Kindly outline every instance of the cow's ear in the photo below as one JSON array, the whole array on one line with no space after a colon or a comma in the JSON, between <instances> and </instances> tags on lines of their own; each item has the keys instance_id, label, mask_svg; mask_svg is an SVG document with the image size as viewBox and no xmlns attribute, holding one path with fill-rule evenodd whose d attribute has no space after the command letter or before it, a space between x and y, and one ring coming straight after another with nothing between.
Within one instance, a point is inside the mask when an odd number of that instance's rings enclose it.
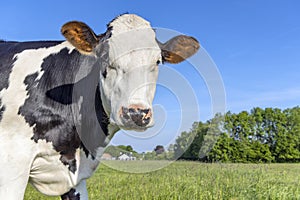
<instances>
[{"instance_id":1,"label":"cow's ear","mask_svg":"<svg viewBox=\"0 0 300 200\"><path fill-rule=\"evenodd\" d=\"M61 29L61 32L67 40L68 41L78 50L82 53L87 54L88 54L92 53L94 48L98 44L99 40L95 33L93 31L89 26L82 22L75 21L71 21L63 25Z\"/></svg>"},{"instance_id":2,"label":"cow's ear","mask_svg":"<svg viewBox=\"0 0 300 200\"><path fill-rule=\"evenodd\" d=\"M174 37L165 43L163 44L159 42L158 43L161 49L162 53L162 57L163 61L174 64L179 63L183 61L196 53L200 47L200 46L199 42L194 38L189 36L182 35L181 35Z\"/></svg>"}]
</instances>

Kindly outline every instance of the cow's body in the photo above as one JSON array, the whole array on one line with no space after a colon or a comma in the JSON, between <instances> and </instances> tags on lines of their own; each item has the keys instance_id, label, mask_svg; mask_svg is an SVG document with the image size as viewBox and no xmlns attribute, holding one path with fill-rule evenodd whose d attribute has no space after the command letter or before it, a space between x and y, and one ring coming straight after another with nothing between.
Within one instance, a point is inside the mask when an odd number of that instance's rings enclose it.
<instances>
[{"instance_id":1,"label":"cow's body","mask_svg":"<svg viewBox=\"0 0 300 200\"><path fill-rule=\"evenodd\" d=\"M117 39L112 39L114 34L112 24L106 33L95 37L91 31L87 36L88 28L83 24L77 22L64 27L63 33L69 41L53 42L0 42L0 199L22 199L28 181L41 192L48 195L61 195L63 199L73 198L78 199L88 199L84 180L90 177L97 167L104 149L115 132L121 128L139 130L144 130L150 126L152 122L151 105L155 89L155 83L158 70L150 65L149 72L147 68L135 70L143 75L145 79L137 78L138 90L131 87L127 92L134 91L131 97L125 93L126 101L120 92L127 83L129 78L124 76L120 78L121 86L111 80L119 77L118 68L123 65L122 74L128 74L132 72L125 66L136 65L148 65L148 56L151 63L156 63L157 59L171 62L169 51L166 57L160 51L161 45L156 43L154 31L149 30L137 36L148 35L151 40L145 42L143 48L151 48L150 54L145 51L140 54L146 58L130 60L134 57L122 58L124 51L130 51L129 56L136 56L136 47L125 44L126 48L112 51L114 43L121 45ZM112 22L115 27L115 31L119 29L135 30L142 22L145 27L151 28L149 23L134 15L123 15ZM115 93L110 93L113 88L117 88ZM147 99L139 98L148 94ZM198 49L196 44L192 54ZM190 57L183 54L182 58ZM144 83L147 87L140 87ZM116 54L120 51L122 56ZM115 69L110 69L113 64ZM143 83L144 79L149 82Z\"/></svg>"},{"instance_id":2,"label":"cow's body","mask_svg":"<svg viewBox=\"0 0 300 200\"><path fill-rule=\"evenodd\" d=\"M68 101L72 101L71 87L75 82L77 72L80 68L80 63L87 62L84 60L94 58L80 54L67 42L42 42L40 43L1 43L0 47L4 46L2 53L6 51L6 55L1 57L0 63L3 63L3 59L11 61L9 65L1 66L2 76L4 76L1 80L1 104L0 139L0 156L1 176L0 180L1 190L7 193L11 188L15 190L17 189L11 185L15 185L17 180L23 179L25 186L28 179L40 191L48 195L62 195L77 185L80 181L89 177L96 168L99 162L98 159L93 159L90 155L86 156L85 150L76 131L76 125L73 118L72 103ZM101 106L101 98L99 98L100 103L94 104L98 106L95 110L105 119L106 117ZM106 145L104 135L102 140L98 140L99 156L101 156L101 151ZM22 184L22 190L14 191L13 195L19 193L22 198L24 186ZM82 101L73 103L79 103L86 106L85 101L89 98L82 98ZM83 119L88 120L94 120L98 118L84 116ZM88 77L80 80L93 82ZM54 93L56 88L58 88L58 94ZM12 176L4 176L7 174L12 174ZM63 96L57 96L61 92ZM95 95L100 96L98 91ZM34 56L34 60L29 59ZM103 131L107 128L103 126ZM57 152L63 152L63 155ZM65 161L64 165L61 160Z\"/></svg>"}]
</instances>

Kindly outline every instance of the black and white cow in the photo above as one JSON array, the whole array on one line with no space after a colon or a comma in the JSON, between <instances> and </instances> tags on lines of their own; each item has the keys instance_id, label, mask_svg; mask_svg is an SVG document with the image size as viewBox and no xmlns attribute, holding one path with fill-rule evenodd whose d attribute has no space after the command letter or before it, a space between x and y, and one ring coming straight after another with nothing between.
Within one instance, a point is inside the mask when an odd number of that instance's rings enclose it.
<instances>
[{"instance_id":1,"label":"black and white cow","mask_svg":"<svg viewBox=\"0 0 300 200\"><path fill-rule=\"evenodd\" d=\"M156 40L155 32L147 21L136 15L130 14L125 14L116 18L108 24L105 34L97 35L84 23L75 21L65 24L61 30L67 41L15 42L8 42L0 41L0 199L22 199L28 181L39 191L47 195L60 196L64 199L89 199L84 180L90 177L99 164L99 159L110 138L120 129L143 131L153 125L152 101L154 97L158 72L158 66L159 62L179 63L192 55L200 48L196 39L186 36L177 36L162 44Z\"/></svg>"}]
</instances>

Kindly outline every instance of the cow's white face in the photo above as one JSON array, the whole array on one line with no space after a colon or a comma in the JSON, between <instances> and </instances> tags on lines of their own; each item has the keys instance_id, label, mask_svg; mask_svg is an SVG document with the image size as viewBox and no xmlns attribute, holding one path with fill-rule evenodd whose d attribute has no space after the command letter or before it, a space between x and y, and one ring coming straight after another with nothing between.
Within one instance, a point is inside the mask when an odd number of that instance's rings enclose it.
<instances>
[{"instance_id":1,"label":"cow's white face","mask_svg":"<svg viewBox=\"0 0 300 200\"><path fill-rule=\"evenodd\" d=\"M99 57L101 61L100 85L101 95L103 106L106 112L110 117L110 122L120 128L125 129L142 131L154 125L152 105L156 87L156 83L158 75L158 66L160 62L179 63L194 54L199 48L199 44L194 38L186 36L178 36L173 38L164 44L157 41L154 30L151 28L150 23L140 17L135 15L125 14L115 19L108 25L108 29L106 33L97 37L88 26L80 22L69 22L63 26L62 32L69 42L71 42L81 53L88 54Z\"/></svg>"},{"instance_id":2,"label":"cow's white face","mask_svg":"<svg viewBox=\"0 0 300 200\"><path fill-rule=\"evenodd\" d=\"M155 33L148 22L134 15L130 15L114 21L110 24L111 30L110 37L102 44L107 46L109 53L108 65L103 68L100 76L102 100L104 102L106 111L110 114L111 123L116 124L122 129L139 130L144 130L153 125L154 121L152 115L152 102L154 97L158 72L158 64L162 60L160 47L156 41ZM131 22L135 22L133 27Z\"/></svg>"}]
</instances>

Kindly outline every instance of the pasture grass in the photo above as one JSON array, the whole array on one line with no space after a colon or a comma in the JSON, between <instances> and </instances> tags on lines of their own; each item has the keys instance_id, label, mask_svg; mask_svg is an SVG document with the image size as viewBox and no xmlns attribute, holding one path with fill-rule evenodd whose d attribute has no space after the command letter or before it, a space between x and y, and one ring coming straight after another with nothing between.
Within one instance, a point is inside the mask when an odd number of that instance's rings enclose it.
<instances>
[{"instance_id":1,"label":"pasture grass","mask_svg":"<svg viewBox=\"0 0 300 200\"><path fill-rule=\"evenodd\" d=\"M300 164L207 164L195 162L177 161L159 170L147 173L128 173L115 170L102 164L93 176L87 182L90 200L146 200L166 200L170 199L183 200L211 200L226 199L234 200L253 199L258 200L262 199L287 200L300 199ZM126 167L132 169L147 169L148 166L162 165L164 161L110 161L115 165ZM51 200L60 198L47 197L38 193L29 185L26 191L24 200L36 200L47 199Z\"/></svg>"}]
</instances>

